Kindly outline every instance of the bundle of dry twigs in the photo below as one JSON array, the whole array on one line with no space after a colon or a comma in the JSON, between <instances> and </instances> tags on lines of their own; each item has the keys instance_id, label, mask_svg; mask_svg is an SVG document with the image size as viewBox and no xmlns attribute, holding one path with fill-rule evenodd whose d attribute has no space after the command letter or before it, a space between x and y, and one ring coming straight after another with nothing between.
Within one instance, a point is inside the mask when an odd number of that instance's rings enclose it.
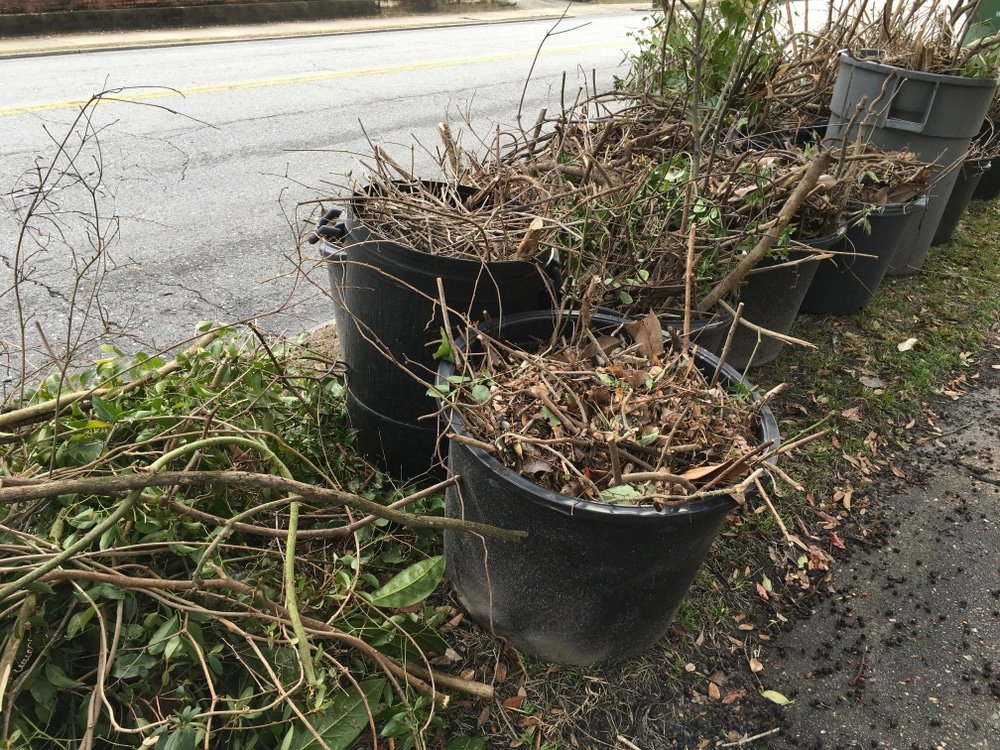
<instances>
[{"instance_id":1,"label":"bundle of dry twigs","mask_svg":"<svg viewBox=\"0 0 1000 750\"><path fill-rule=\"evenodd\" d=\"M478 354L464 357L463 382L451 395L451 407L458 410L472 435L451 436L484 448L523 476L554 491L595 501L663 506L716 495L739 494L765 473L765 462L774 456L777 446L761 442L755 429L760 409L778 389L756 401L747 393L731 393L720 378L721 367L703 372L679 339L673 350L665 351L661 326L654 315L601 334L595 334L585 321L576 327L571 336L550 342L541 352L523 351L481 333L477 339Z\"/></svg>"}]
</instances>

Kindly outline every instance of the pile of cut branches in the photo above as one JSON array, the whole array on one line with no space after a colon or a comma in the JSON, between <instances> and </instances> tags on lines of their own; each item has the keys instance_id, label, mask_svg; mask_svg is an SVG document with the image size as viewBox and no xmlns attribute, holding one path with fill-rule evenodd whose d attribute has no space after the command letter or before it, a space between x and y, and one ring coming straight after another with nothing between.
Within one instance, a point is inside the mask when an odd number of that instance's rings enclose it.
<instances>
[{"instance_id":1,"label":"pile of cut branches","mask_svg":"<svg viewBox=\"0 0 1000 750\"><path fill-rule=\"evenodd\" d=\"M492 451L500 461L536 483L560 493L596 501L665 506L711 496L741 494L775 468L768 463L779 448L760 438L759 414L766 401L780 389L759 398L727 380L721 369L697 360L678 337L676 347L665 351L661 325L655 316L619 325L604 323L593 332L584 312L571 332L546 343L539 352L514 348L480 332L473 350L462 355L463 364L446 385L449 406L458 411L469 433L452 436Z\"/></svg>"},{"instance_id":2,"label":"pile of cut branches","mask_svg":"<svg viewBox=\"0 0 1000 750\"><path fill-rule=\"evenodd\" d=\"M422 748L434 709L448 702L444 687L489 696L490 687L439 674L428 661L448 648L436 630L446 615L422 605L444 573L435 530L454 523L439 516L441 484L408 495L396 491L348 450L351 437L343 417L342 384L332 363L291 343L270 346L249 337L214 330L171 361L110 350L95 367L66 377L51 376L0 414L5 442L0 469L0 696L4 710L0 737L13 746L94 747L98 746L347 748L367 729L376 748L381 736Z\"/></svg>"},{"instance_id":3,"label":"pile of cut branches","mask_svg":"<svg viewBox=\"0 0 1000 750\"><path fill-rule=\"evenodd\" d=\"M489 262L530 258L544 248L549 231L540 217L552 215L553 197L545 185L518 170L502 164L494 164L491 170L479 169L475 179L468 178L460 184L449 181L419 180L402 170L379 149L374 155L376 168L368 171L366 184L355 184L353 194L347 198L357 216L369 229L388 240L431 254Z\"/></svg>"}]
</instances>

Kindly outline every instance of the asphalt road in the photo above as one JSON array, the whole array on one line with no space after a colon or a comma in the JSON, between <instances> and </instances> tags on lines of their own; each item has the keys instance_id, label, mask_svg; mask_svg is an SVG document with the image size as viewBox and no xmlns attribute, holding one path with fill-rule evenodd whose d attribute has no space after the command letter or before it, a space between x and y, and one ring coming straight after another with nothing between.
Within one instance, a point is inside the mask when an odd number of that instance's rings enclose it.
<instances>
[{"instance_id":1,"label":"asphalt road","mask_svg":"<svg viewBox=\"0 0 1000 750\"><path fill-rule=\"evenodd\" d=\"M423 176L435 175L424 149L437 150L437 123L470 121L481 137L514 123L526 79L525 121L532 123L540 107L558 107L565 72L567 97L595 78L602 89L610 86L643 13L631 11L563 24L564 33L545 37L553 21L399 31L0 60L0 252L3 262L0 307L0 341L15 342L20 325L12 284L20 220L31 198L31 188L57 152L56 143L72 129L67 148L77 180L49 178L48 200L32 223L36 233L21 244L20 261L27 277L19 287L24 323L36 347L39 327L58 353L70 324L78 328L95 279L100 279L101 308L90 306L86 336L108 330L131 348L156 349L191 336L198 320L236 321L284 306L286 314L261 319L270 331L300 331L330 318L329 302L314 288L294 285L298 203L337 193L338 174L358 168L359 154L370 153L369 137ZM106 274L90 269L87 283L75 288L66 269L94 258L99 234L110 240ZM126 89L115 97L132 103L104 102L88 123L72 126L82 104L97 91ZM310 275L321 288L326 280L321 267ZM467 131L462 144L473 148L477 140ZM65 155L59 162L61 172L72 166ZM544 43L529 80L535 52Z\"/></svg>"}]
</instances>

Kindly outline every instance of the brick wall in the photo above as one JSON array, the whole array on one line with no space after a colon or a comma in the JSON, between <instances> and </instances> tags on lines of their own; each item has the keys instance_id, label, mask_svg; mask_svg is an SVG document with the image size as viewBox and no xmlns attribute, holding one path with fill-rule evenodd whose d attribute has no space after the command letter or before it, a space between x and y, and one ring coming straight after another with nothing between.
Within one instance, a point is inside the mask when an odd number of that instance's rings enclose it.
<instances>
[{"instance_id":1,"label":"brick wall","mask_svg":"<svg viewBox=\"0 0 1000 750\"><path fill-rule=\"evenodd\" d=\"M0 0L0 13L26 13L89 10L101 10L123 8L193 6L218 5L240 3L251 4L255 2L280 2L293 0Z\"/></svg>"}]
</instances>

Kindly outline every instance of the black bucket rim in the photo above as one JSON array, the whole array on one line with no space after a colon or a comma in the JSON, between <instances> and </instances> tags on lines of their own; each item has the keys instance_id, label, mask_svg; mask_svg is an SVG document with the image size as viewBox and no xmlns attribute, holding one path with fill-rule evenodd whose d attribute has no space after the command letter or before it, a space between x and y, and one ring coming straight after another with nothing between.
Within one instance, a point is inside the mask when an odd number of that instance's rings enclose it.
<instances>
[{"instance_id":1,"label":"black bucket rim","mask_svg":"<svg viewBox=\"0 0 1000 750\"><path fill-rule=\"evenodd\" d=\"M347 229L343 240L344 246L355 254L359 252L371 252L386 258L410 271L421 272L429 276L439 275L435 271L445 272L452 275L461 275L471 278L481 275L484 271L504 279L517 277L531 270L545 270L554 258L534 260L488 260L456 257L427 252L377 235L351 208L345 207L341 218ZM359 262L348 254L347 263Z\"/></svg>"},{"instance_id":2,"label":"black bucket rim","mask_svg":"<svg viewBox=\"0 0 1000 750\"><path fill-rule=\"evenodd\" d=\"M962 169L966 169L970 171L973 176L984 174L992 168L994 159L993 157L982 157L980 158L967 158L962 164Z\"/></svg>"},{"instance_id":3,"label":"black bucket rim","mask_svg":"<svg viewBox=\"0 0 1000 750\"><path fill-rule=\"evenodd\" d=\"M392 249L399 256L396 260L405 260L407 255L419 257L421 265L427 265L427 258L434 258L432 262L453 273L471 273L473 269L482 269L485 265L494 273L504 276L509 273L513 275L526 266L547 268L555 259L553 251L546 251L534 259L521 259L487 260L442 255L421 250L417 248L384 238L367 225L363 216L355 207L356 201L363 201L363 194L373 197L369 185L336 206L341 212L338 221L346 227L345 237L359 229L366 233L376 234L380 239L359 238L355 236L351 247L362 247L370 242ZM398 180L394 182L405 187L416 187L416 183L431 189L437 187L450 190L461 196L470 197L482 189L454 181L416 178L412 181ZM413 270L410 266L404 263L408 269Z\"/></svg>"},{"instance_id":4,"label":"black bucket rim","mask_svg":"<svg viewBox=\"0 0 1000 750\"><path fill-rule=\"evenodd\" d=\"M527 479L502 463L491 453L474 445L459 443L460 447L487 469L512 484L534 503L571 516L578 515L588 520L627 524L648 523L656 519L665 524L676 523L695 515L727 512L737 506L737 502L729 495L707 498L658 510L654 506L618 505L588 500L556 492ZM758 432L762 443L780 444L780 435L776 419L767 405L760 409ZM578 311L536 311L512 315L504 318L503 326L554 317L571 319L580 317ZM746 387L754 401L760 400L761 394L737 371L728 365L723 365L721 372L727 383L736 382ZM475 438L467 429L461 415L454 409L448 407L446 419L448 428L461 436ZM696 360L700 358L713 368L718 366L720 358L696 345L692 350ZM617 326L629 321L624 317L595 313L590 320ZM454 363L444 361L439 365L437 377L439 383L454 371ZM464 348L465 340L456 340L456 348ZM753 495L756 491L751 487L746 494ZM773 456L769 461L777 462Z\"/></svg>"},{"instance_id":5,"label":"black bucket rim","mask_svg":"<svg viewBox=\"0 0 1000 750\"><path fill-rule=\"evenodd\" d=\"M919 210L925 209L929 201L929 197L926 193L907 201L897 202L875 203L852 199L848 201L847 208L848 212L854 216L861 212L866 212L886 217L904 216Z\"/></svg>"}]
</instances>

